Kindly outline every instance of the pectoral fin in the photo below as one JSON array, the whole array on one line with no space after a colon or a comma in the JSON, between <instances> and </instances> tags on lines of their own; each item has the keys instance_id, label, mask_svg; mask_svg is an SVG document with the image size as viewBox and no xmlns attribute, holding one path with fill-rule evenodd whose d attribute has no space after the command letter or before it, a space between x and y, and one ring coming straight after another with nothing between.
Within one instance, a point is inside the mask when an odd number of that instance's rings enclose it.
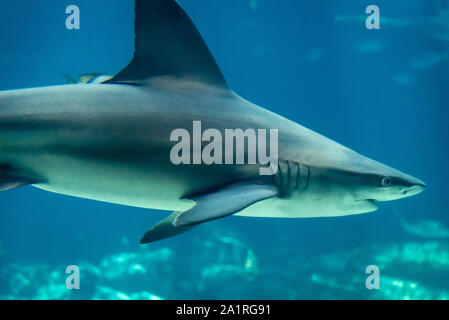
<instances>
[{"instance_id":1,"label":"pectoral fin","mask_svg":"<svg viewBox=\"0 0 449 320\"><path fill-rule=\"evenodd\" d=\"M181 213L175 218L174 223L176 227L193 225L224 217L234 214L259 201L267 199L278 195L278 188L270 184L259 184L255 182L245 182L229 186L212 193L201 196L193 199L198 203L191 209Z\"/></svg>"},{"instance_id":2,"label":"pectoral fin","mask_svg":"<svg viewBox=\"0 0 449 320\"><path fill-rule=\"evenodd\" d=\"M193 227L175 227L173 223L176 218L181 212L173 212L172 214L152 227L152 229L146 232L140 241L140 243L145 244L175 236L191 229Z\"/></svg>"},{"instance_id":3,"label":"pectoral fin","mask_svg":"<svg viewBox=\"0 0 449 320\"><path fill-rule=\"evenodd\" d=\"M173 213L156 225L149 231L145 233L144 237L141 239L141 243L148 243L166 238L171 237L189 230L194 226L198 224L228 216L234 214L259 201L267 199L278 195L279 191L276 186L269 184L262 184L252 181L231 185L211 193L192 198L196 203L194 207L186 211Z\"/></svg>"},{"instance_id":4,"label":"pectoral fin","mask_svg":"<svg viewBox=\"0 0 449 320\"><path fill-rule=\"evenodd\" d=\"M24 172L8 164L0 164L0 191L5 191L21 187L26 185L38 183L41 180L34 177L29 173Z\"/></svg>"}]
</instances>

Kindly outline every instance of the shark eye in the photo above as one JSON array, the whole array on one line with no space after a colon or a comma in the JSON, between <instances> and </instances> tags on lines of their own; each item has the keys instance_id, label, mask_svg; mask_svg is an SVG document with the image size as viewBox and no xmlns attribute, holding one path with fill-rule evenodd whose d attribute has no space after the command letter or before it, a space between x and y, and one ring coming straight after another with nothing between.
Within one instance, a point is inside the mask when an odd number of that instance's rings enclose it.
<instances>
[{"instance_id":1,"label":"shark eye","mask_svg":"<svg viewBox=\"0 0 449 320\"><path fill-rule=\"evenodd\" d=\"M388 177L384 177L382 180L382 185L385 187L389 186L391 183L391 179Z\"/></svg>"}]
</instances>

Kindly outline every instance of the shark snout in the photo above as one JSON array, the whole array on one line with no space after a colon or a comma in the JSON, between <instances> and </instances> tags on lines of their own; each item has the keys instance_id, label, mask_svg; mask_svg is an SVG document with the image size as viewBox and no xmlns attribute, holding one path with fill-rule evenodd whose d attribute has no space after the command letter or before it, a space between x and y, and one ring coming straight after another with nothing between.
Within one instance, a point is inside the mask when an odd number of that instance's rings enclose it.
<instances>
[{"instance_id":1,"label":"shark snout","mask_svg":"<svg viewBox=\"0 0 449 320\"><path fill-rule=\"evenodd\" d=\"M425 189L426 185L422 180L412 177L411 178L408 184L408 188L406 188L403 192L404 195L407 196L412 196L420 193Z\"/></svg>"},{"instance_id":2,"label":"shark snout","mask_svg":"<svg viewBox=\"0 0 449 320\"><path fill-rule=\"evenodd\" d=\"M402 186L399 190L398 195L399 198L408 197L416 195L420 193L425 189L426 185L426 183L419 179L414 177L407 174L402 173L397 176L398 181L397 179L398 184Z\"/></svg>"}]
</instances>

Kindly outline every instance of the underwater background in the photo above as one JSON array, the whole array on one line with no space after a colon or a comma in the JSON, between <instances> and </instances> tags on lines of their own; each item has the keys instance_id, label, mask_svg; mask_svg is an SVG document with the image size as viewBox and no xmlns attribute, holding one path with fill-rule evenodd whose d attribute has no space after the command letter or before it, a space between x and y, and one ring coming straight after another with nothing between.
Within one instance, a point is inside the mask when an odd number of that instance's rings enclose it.
<instances>
[{"instance_id":1,"label":"underwater background","mask_svg":"<svg viewBox=\"0 0 449 320\"><path fill-rule=\"evenodd\" d=\"M141 236L168 213L99 202L50 193L30 186L0 193L0 299L449 299L449 161L449 80L449 1L435 0L397 1L285 0L179 0L200 31L233 90L247 99L330 138L362 154L417 177L428 183L426 190L418 196L380 204L377 212L334 218L286 219L231 217L208 223L180 236L144 246L138 244ZM114 75L130 61L133 51L133 0L26 0L10 1L2 0L0 12L0 90L65 84L65 73L77 78L80 74L98 72ZM65 8L72 4L79 6L81 14L81 30L67 30ZM372 4L380 6L381 30L367 30L365 8ZM68 290L65 285L67 265L78 265L81 273L80 290ZM380 268L380 289L367 290L365 268L374 264Z\"/></svg>"}]
</instances>

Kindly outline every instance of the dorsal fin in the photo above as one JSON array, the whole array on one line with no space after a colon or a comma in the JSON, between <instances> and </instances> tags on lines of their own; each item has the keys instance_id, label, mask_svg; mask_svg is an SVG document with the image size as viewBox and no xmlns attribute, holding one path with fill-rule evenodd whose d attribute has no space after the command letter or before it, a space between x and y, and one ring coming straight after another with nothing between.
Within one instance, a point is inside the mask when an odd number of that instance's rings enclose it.
<instances>
[{"instance_id":1,"label":"dorsal fin","mask_svg":"<svg viewBox=\"0 0 449 320\"><path fill-rule=\"evenodd\" d=\"M217 64L197 29L182 8L173 0L135 0L135 46L134 57L127 67L106 83L123 83L144 84L151 78L159 76L184 77L214 85L227 88L226 82Z\"/></svg>"}]
</instances>

